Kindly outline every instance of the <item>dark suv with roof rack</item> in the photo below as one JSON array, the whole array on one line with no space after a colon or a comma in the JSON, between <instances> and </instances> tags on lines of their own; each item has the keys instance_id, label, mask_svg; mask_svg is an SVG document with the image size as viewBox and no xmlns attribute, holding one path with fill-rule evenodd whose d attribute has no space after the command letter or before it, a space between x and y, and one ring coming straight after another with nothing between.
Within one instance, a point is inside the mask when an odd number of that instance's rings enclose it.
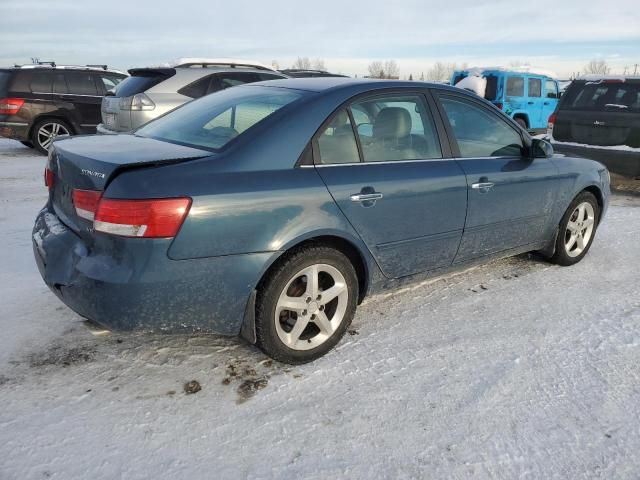
<instances>
[{"instance_id":1,"label":"dark suv with roof rack","mask_svg":"<svg viewBox=\"0 0 640 480\"><path fill-rule=\"evenodd\" d=\"M111 70L105 65L71 66L61 66L51 62L19 66L8 68L0 68L0 136L19 140L24 144L45 154L54 137L61 135L87 134L96 133L96 127L100 120L100 109L102 97L111 89L115 88L127 75L115 70Z\"/></svg>"},{"instance_id":2,"label":"dark suv with roof rack","mask_svg":"<svg viewBox=\"0 0 640 480\"><path fill-rule=\"evenodd\" d=\"M572 82L561 99L556 111L549 118L548 134L553 138L554 149L561 153L597 160L606 165L610 171L623 175L633 177L640 177L640 77L610 76L589 75L580 77Z\"/></svg>"}]
</instances>

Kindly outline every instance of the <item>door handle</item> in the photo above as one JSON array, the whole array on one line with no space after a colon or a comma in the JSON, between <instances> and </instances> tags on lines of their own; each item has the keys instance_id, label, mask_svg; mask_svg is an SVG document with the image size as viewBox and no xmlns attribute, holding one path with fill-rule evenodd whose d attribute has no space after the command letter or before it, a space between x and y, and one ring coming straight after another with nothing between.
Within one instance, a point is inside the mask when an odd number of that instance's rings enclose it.
<instances>
[{"instance_id":1,"label":"door handle","mask_svg":"<svg viewBox=\"0 0 640 480\"><path fill-rule=\"evenodd\" d=\"M548 105L551 103L549 102L543 102L543 105Z\"/></svg>"},{"instance_id":2,"label":"door handle","mask_svg":"<svg viewBox=\"0 0 640 480\"><path fill-rule=\"evenodd\" d=\"M379 200L383 198L383 194L378 192L368 193L352 194L349 199L353 202L361 202L374 201Z\"/></svg>"},{"instance_id":3,"label":"door handle","mask_svg":"<svg viewBox=\"0 0 640 480\"><path fill-rule=\"evenodd\" d=\"M528 105L532 105L535 103L533 101L529 101L528 104Z\"/></svg>"},{"instance_id":4,"label":"door handle","mask_svg":"<svg viewBox=\"0 0 640 480\"><path fill-rule=\"evenodd\" d=\"M489 191L495 184L491 182L476 182L478 183L473 183L471 186L472 188L478 190L483 193L485 193Z\"/></svg>"}]
</instances>

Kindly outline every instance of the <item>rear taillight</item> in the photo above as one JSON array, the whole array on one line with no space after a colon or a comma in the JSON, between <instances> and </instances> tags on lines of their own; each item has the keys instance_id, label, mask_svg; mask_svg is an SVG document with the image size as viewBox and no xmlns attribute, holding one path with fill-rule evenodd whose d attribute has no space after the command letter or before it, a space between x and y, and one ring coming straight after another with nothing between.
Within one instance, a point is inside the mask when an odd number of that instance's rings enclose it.
<instances>
[{"instance_id":1,"label":"rear taillight","mask_svg":"<svg viewBox=\"0 0 640 480\"><path fill-rule=\"evenodd\" d=\"M547 136L551 138L553 134L553 131L556 120L556 114L554 113L548 117L547 134Z\"/></svg>"},{"instance_id":2,"label":"rear taillight","mask_svg":"<svg viewBox=\"0 0 640 480\"><path fill-rule=\"evenodd\" d=\"M189 210L191 203L191 198L181 198L138 200L126 200L102 198L99 202L95 215L94 224L95 231L122 236L151 238L174 237L178 232Z\"/></svg>"},{"instance_id":3,"label":"rear taillight","mask_svg":"<svg viewBox=\"0 0 640 480\"><path fill-rule=\"evenodd\" d=\"M139 93L131 97L125 97L121 98L119 102L119 106L121 110L131 110L135 111L148 110L155 110L155 104L145 93Z\"/></svg>"},{"instance_id":4,"label":"rear taillight","mask_svg":"<svg viewBox=\"0 0 640 480\"><path fill-rule=\"evenodd\" d=\"M100 191L74 189L72 195L76 213L80 217L93 222L95 231L122 236L151 238L174 237L180 228L189 210L191 203L191 198L176 198L141 200L130 200L103 198Z\"/></svg>"},{"instance_id":5,"label":"rear taillight","mask_svg":"<svg viewBox=\"0 0 640 480\"><path fill-rule=\"evenodd\" d=\"M16 98L4 98L0 100L0 114L9 115L13 115L17 114L20 109L23 105L25 101L24 99Z\"/></svg>"},{"instance_id":6,"label":"rear taillight","mask_svg":"<svg viewBox=\"0 0 640 480\"><path fill-rule=\"evenodd\" d=\"M76 213L78 216L87 220L93 221L99 204L102 192L98 191L73 189L73 202L75 207Z\"/></svg>"},{"instance_id":7,"label":"rear taillight","mask_svg":"<svg viewBox=\"0 0 640 480\"><path fill-rule=\"evenodd\" d=\"M54 185L55 177L54 172L50 169L47 167L44 172L44 180L45 186L49 189L47 190L52 190Z\"/></svg>"}]
</instances>

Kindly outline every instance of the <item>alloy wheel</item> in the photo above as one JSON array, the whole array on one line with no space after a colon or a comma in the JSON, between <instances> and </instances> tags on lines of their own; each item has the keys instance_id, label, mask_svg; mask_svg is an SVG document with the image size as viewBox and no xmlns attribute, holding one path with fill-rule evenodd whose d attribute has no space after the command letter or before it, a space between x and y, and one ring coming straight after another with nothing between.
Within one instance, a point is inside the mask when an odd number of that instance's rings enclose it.
<instances>
[{"instance_id":1,"label":"alloy wheel","mask_svg":"<svg viewBox=\"0 0 640 480\"><path fill-rule=\"evenodd\" d=\"M48 122L41 125L37 133L37 138L38 142L43 149L47 150L55 138L59 136L65 135L69 135L70 132L68 130L65 126L59 123L55 122Z\"/></svg>"},{"instance_id":2,"label":"alloy wheel","mask_svg":"<svg viewBox=\"0 0 640 480\"><path fill-rule=\"evenodd\" d=\"M327 341L340 326L345 317L348 305L349 294L346 280L341 272L333 266L326 264L315 264L301 270L291 278L281 292L276 305L274 318L277 335L284 345L294 350L309 350L317 347Z\"/></svg>"},{"instance_id":3,"label":"alloy wheel","mask_svg":"<svg viewBox=\"0 0 640 480\"><path fill-rule=\"evenodd\" d=\"M589 244L594 231L595 221L595 214L593 206L588 202L581 202L572 213L567 224L565 234L565 241L564 243L566 252L569 257L576 257L580 255Z\"/></svg>"}]
</instances>

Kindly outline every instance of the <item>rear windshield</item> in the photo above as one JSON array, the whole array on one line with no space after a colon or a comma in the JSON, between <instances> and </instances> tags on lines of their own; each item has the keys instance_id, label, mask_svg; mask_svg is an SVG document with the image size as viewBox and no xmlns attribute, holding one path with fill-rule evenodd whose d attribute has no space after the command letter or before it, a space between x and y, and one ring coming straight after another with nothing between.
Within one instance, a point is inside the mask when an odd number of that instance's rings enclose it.
<instances>
[{"instance_id":1,"label":"rear windshield","mask_svg":"<svg viewBox=\"0 0 640 480\"><path fill-rule=\"evenodd\" d=\"M602 111L640 111L640 85L635 83L621 82L573 82L567 94L562 109Z\"/></svg>"},{"instance_id":2,"label":"rear windshield","mask_svg":"<svg viewBox=\"0 0 640 480\"><path fill-rule=\"evenodd\" d=\"M179 108L147 124L135 132L137 135L189 146L216 151L222 148L233 139L241 135L247 130L265 119L281 108L301 97L299 92L286 89L263 87L237 87L212 94L190 102Z\"/></svg>"},{"instance_id":3,"label":"rear windshield","mask_svg":"<svg viewBox=\"0 0 640 480\"><path fill-rule=\"evenodd\" d=\"M133 73L117 85L114 92L116 97L127 97L144 92L163 81L172 76L170 73L163 73L155 71L139 71Z\"/></svg>"},{"instance_id":4,"label":"rear windshield","mask_svg":"<svg viewBox=\"0 0 640 480\"><path fill-rule=\"evenodd\" d=\"M10 73L5 71L0 71L0 91L2 95L6 94L8 83L10 77Z\"/></svg>"}]
</instances>

